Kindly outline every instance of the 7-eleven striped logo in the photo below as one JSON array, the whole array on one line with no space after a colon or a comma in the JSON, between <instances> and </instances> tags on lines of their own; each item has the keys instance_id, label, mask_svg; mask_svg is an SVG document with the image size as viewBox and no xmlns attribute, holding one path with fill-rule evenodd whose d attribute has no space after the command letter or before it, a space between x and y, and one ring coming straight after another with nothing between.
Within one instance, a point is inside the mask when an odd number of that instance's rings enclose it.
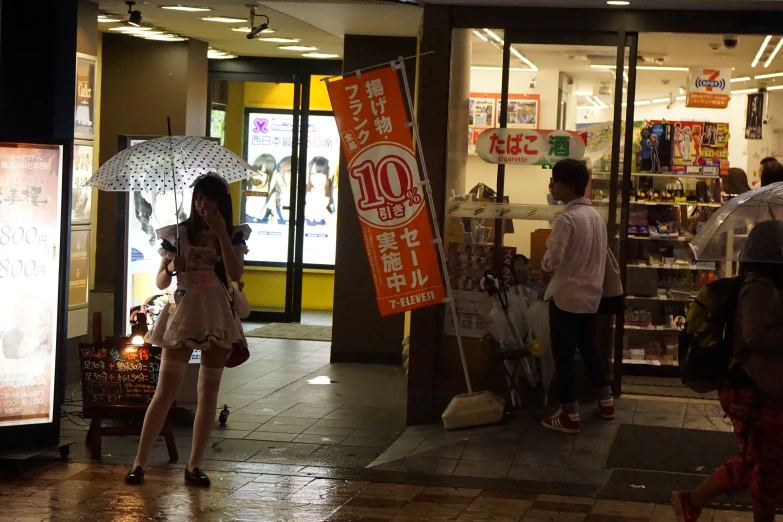
<instances>
[{"instance_id":1,"label":"7-eleven striped logo","mask_svg":"<svg viewBox=\"0 0 783 522\"><path fill-rule=\"evenodd\" d=\"M717 78L719 77L720 71L718 70L712 70L704 69L703 74L707 76L707 80L708 80L717 84ZM714 86L707 84L706 91L708 92L712 92Z\"/></svg>"}]
</instances>

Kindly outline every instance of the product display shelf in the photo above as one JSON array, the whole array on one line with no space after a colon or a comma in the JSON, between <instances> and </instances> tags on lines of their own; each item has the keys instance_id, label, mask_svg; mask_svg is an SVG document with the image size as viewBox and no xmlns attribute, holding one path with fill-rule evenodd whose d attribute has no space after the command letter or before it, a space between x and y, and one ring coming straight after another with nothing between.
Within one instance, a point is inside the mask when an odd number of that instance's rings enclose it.
<instances>
[{"instance_id":1,"label":"product display shelf","mask_svg":"<svg viewBox=\"0 0 783 522\"><path fill-rule=\"evenodd\" d=\"M524 220L550 221L556 219L566 207L562 205L541 205L463 201L456 201L452 200L447 203L447 213L449 217L471 218L507 219ZM604 220L608 220L608 207L595 207Z\"/></svg>"},{"instance_id":2,"label":"product display shelf","mask_svg":"<svg viewBox=\"0 0 783 522\"><path fill-rule=\"evenodd\" d=\"M652 237L648 236L628 235L628 240L639 240L662 241L685 242L689 242L692 238L684 236L670 237ZM615 239L619 239L619 236L615 236Z\"/></svg>"},{"instance_id":3,"label":"product display shelf","mask_svg":"<svg viewBox=\"0 0 783 522\"><path fill-rule=\"evenodd\" d=\"M625 325L624 328L627 331L663 332L679 332L681 331L678 327L674 326L669 327L661 325L656 325L647 327L631 325Z\"/></svg>"},{"instance_id":4,"label":"product display shelf","mask_svg":"<svg viewBox=\"0 0 783 522\"><path fill-rule=\"evenodd\" d=\"M717 269L713 266L709 267L694 265L661 264L627 264L628 268L648 269L669 270L679 270L702 271L714 271Z\"/></svg>"},{"instance_id":5,"label":"product display shelf","mask_svg":"<svg viewBox=\"0 0 783 522\"><path fill-rule=\"evenodd\" d=\"M625 358L622 360L623 364L658 367L659 366L667 366L678 367L679 365L678 361L667 361L653 360L649 360L627 359Z\"/></svg>"},{"instance_id":6,"label":"product display shelf","mask_svg":"<svg viewBox=\"0 0 783 522\"><path fill-rule=\"evenodd\" d=\"M692 174L672 172L668 173L647 173L641 172L639 173L631 173L631 177L672 178L697 179L713 180L718 179L721 177L720 176L697 174ZM591 175L591 179L602 180L607 180L611 179L611 173L602 171L594 171Z\"/></svg>"},{"instance_id":7,"label":"product display shelf","mask_svg":"<svg viewBox=\"0 0 783 522\"><path fill-rule=\"evenodd\" d=\"M710 203L712 202L703 203L692 201L681 202L665 201L632 201L628 204L633 205L656 206L687 206L713 208L718 208L723 205L719 203ZM594 200L592 201L599 203L608 204L610 199L603 198L605 199ZM622 203L618 198L618 206Z\"/></svg>"},{"instance_id":8,"label":"product display shelf","mask_svg":"<svg viewBox=\"0 0 783 522\"><path fill-rule=\"evenodd\" d=\"M692 302L695 298L689 297L676 298L667 296L642 296L628 295L624 298L627 300L648 301L654 301L685 302Z\"/></svg>"}]
</instances>

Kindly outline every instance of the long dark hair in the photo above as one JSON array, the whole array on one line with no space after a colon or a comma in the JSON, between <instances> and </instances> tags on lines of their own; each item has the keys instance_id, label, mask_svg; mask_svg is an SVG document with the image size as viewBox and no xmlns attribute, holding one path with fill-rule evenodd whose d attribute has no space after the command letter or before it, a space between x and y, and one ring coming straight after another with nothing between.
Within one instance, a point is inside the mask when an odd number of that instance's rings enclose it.
<instances>
[{"instance_id":1,"label":"long dark hair","mask_svg":"<svg viewBox=\"0 0 783 522\"><path fill-rule=\"evenodd\" d=\"M198 213L196 207L196 202L198 195L217 202L217 209L224 219L229 237L233 237L233 210L232 201L227 186L223 180L216 176L209 175L201 178L194 184L192 198L190 214L187 220L182 223L186 226L188 240L191 245L197 245L201 234L206 228L206 224L203 219ZM224 264L222 260L216 264L216 273L224 284L228 283Z\"/></svg>"}]
</instances>

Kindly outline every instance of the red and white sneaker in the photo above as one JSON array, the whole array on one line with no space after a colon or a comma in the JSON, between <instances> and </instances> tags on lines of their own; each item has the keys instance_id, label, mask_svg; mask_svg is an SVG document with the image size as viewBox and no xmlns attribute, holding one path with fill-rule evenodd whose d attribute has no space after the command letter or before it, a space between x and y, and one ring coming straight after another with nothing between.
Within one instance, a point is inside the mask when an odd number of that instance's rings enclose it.
<instances>
[{"instance_id":1,"label":"red and white sneaker","mask_svg":"<svg viewBox=\"0 0 783 522\"><path fill-rule=\"evenodd\" d=\"M578 434L580 431L580 423L578 413L569 413L561 409L551 417L542 420L542 425L546 428L553 430L571 434Z\"/></svg>"},{"instance_id":2,"label":"red and white sneaker","mask_svg":"<svg viewBox=\"0 0 783 522\"><path fill-rule=\"evenodd\" d=\"M615 407L614 398L610 396L610 398L597 401L597 410L604 420L613 420L615 415Z\"/></svg>"},{"instance_id":3,"label":"red and white sneaker","mask_svg":"<svg viewBox=\"0 0 783 522\"><path fill-rule=\"evenodd\" d=\"M703 510L694 507L691 502L691 497L690 493L684 492L672 492L670 499L676 518L678 522L697 522Z\"/></svg>"}]
</instances>

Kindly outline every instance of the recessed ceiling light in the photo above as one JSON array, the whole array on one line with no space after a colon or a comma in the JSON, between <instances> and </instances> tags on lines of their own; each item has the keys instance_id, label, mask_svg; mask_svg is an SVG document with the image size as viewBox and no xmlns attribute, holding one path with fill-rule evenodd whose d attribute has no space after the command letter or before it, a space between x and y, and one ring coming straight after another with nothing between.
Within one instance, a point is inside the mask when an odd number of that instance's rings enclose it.
<instances>
[{"instance_id":1,"label":"recessed ceiling light","mask_svg":"<svg viewBox=\"0 0 783 522\"><path fill-rule=\"evenodd\" d=\"M488 42L488 39L485 35L480 32L476 30L473 30L473 33L485 42Z\"/></svg>"},{"instance_id":2,"label":"recessed ceiling light","mask_svg":"<svg viewBox=\"0 0 783 522\"><path fill-rule=\"evenodd\" d=\"M630 5L630 2L625 0L608 0L607 3L608 5L619 6L625 6Z\"/></svg>"},{"instance_id":3,"label":"recessed ceiling light","mask_svg":"<svg viewBox=\"0 0 783 522\"><path fill-rule=\"evenodd\" d=\"M686 67L653 66L637 66L636 69L639 70L664 71L687 71L690 69ZM616 69L616 65L591 64L590 67L596 69Z\"/></svg>"},{"instance_id":4,"label":"recessed ceiling light","mask_svg":"<svg viewBox=\"0 0 783 522\"><path fill-rule=\"evenodd\" d=\"M226 54L227 53L208 53L208 59L233 59L237 57L236 55Z\"/></svg>"},{"instance_id":5,"label":"recessed ceiling light","mask_svg":"<svg viewBox=\"0 0 783 522\"><path fill-rule=\"evenodd\" d=\"M538 71L538 69L532 62L522 55L515 49L511 46L510 52L515 55L518 59L527 65L530 69L534 71Z\"/></svg>"},{"instance_id":6,"label":"recessed ceiling light","mask_svg":"<svg viewBox=\"0 0 783 522\"><path fill-rule=\"evenodd\" d=\"M98 18L98 22L101 23L119 23L123 21L122 18L116 16L110 15L99 15Z\"/></svg>"},{"instance_id":7,"label":"recessed ceiling light","mask_svg":"<svg viewBox=\"0 0 783 522\"><path fill-rule=\"evenodd\" d=\"M268 37L270 38L258 38L255 40L260 41L274 43L297 43L301 40L294 38Z\"/></svg>"},{"instance_id":8,"label":"recessed ceiling light","mask_svg":"<svg viewBox=\"0 0 783 522\"><path fill-rule=\"evenodd\" d=\"M771 39L771 35L767 35L760 47L754 59L751 64L752 67L756 67L768 44Z\"/></svg>"},{"instance_id":9,"label":"recessed ceiling light","mask_svg":"<svg viewBox=\"0 0 783 522\"><path fill-rule=\"evenodd\" d=\"M309 53L306 53L302 55L303 57L321 59L339 58L339 54L322 53L313 52Z\"/></svg>"},{"instance_id":10,"label":"recessed ceiling light","mask_svg":"<svg viewBox=\"0 0 783 522\"><path fill-rule=\"evenodd\" d=\"M156 36L162 36L166 35L166 33L162 31L152 30L150 31L137 31L129 33L133 36L139 37Z\"/></svg>"},{"instance_id":11,"label":"recessed ceiling light","mask_svg":"<svg viewBox=\"0 0 783 522\"><path fill-rule=\"evenodd\" d=\"M163 5L158 7L163 9L172 10L192 12L207 12L213 10L209 7L190 6L182 5Z\"/></svg>"},{"instance_id":12,"label":"recessed ceiling light","mask_svg":"<svg viewBox=\"0 0 783 522\"><path fill-rule=\"evenodd\" d=\"M288 45L284 46L280 46L279 49L283 50L303 52L316 51L318 50L318 47L312 46L289 45Z\"/></svg>"},{"instance_id":13,"label":"recessed ceiling light","mask_svg":"<svg viewBox=\"0 0 783 522\"><path fill-rule=\"evenodd\" d=\"M235 18L229 17L202 17L201 20L212 22L227 23L242 23L246 22L246 19Z\"/></svg>"},{"instance_id":14,"label":"recessed ceiling light","mask_svg":"<svg viewBox=\"0 0 783 522\"><path fill-rule=\"evenodd\" d=\"M783 38L781 38L772 52L764 64L764 67L767 68L771 63L783 45Z\"/></svg>"},{"instance_id":15,"label":"recessed ceiling light","mask_svg":"<svg viewBox=\"0 0 783 522\"><path fill-rule=\"evenodd\" d=\"M485 28L484 30L486 34L488 34L491 38L497 42L502 44L503 42L502 38L494 32L490 30Z\"/></svg>"}]
</instances>

